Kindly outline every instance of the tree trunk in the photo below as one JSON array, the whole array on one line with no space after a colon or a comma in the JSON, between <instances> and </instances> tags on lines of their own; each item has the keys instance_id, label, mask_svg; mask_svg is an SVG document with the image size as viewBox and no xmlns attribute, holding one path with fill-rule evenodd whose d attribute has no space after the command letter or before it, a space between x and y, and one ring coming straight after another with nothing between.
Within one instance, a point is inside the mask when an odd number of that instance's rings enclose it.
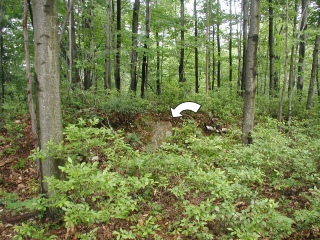
<instances>
[{"instance_id":1,"label":"tree trunk","mask_svg":"<svg viewBox=\"0 0 320 240\"><path fill-rule=\"evenodd\" d=\"M107 9L106 16L107 20L106 27L106 49L105 68L105 74L104 85L105 89L111 89L111 4L112 4L111 0L108 0L107 5Z\"/></svg>"},{"instance_id":2,"label":"tree trunk","mask_svg":"<svg viewBox=\"0 0 320 240\"><path fill-rule=\"evenodd\" d=\"M211 2L210 0L207 2L206 11L206 93L208 94L210 86L210 6Z\"/></svg>"},{"instance_id":3,"label":"tree trunk","mask_svg":"<svg viewBox=\"0 0 320 240\"><path fill-rule=\"evenodd\" d=\"M157 30L155 34L156 36L156 43L157 49L156 66L156 91L157 95L160 95L161 93L161 78L160 61L160 45L159 34Z\"/></svg>"},{"instance_id":4,"label":"tree trunk","mask_svg":"<svg viewBox=\"0 0 320 240\"><path fill-rule=\"evenodd\" d=\"M274 94L275 88L275 82L274 63L274 33L273 17L274 19L273 12L274 8L273 7L273 0L269 0L269 35L268 39L269 53L269 94L272 95Z\"/></svg>"},{"instance_id":5,"label":"tree trunk","mask_svg":"<svg viewBox=\"0 0 320 240\"><path fill-rule=\"evenodd\" d=\"M92 66L91 73L91 81L93 85L95 92L97 89L97 85L95 61L95 43L94 26L94 8L95 4L94 0L91 0L91 6L90 13L91 17L90 24L91 45L91 58L90 56L91 64L91 68Z\"/></svg>"},{"instance_id":6,"label":"tree trunk","mask_svg":"<svg viewBox=\"0 0 320 240\"><path fill-rule=\"evenodd\" d=\"M197 6L197 0L194 0L194 12L195 30L195 36L194 34L195 40L195 66L195 92L198 93L199 93L199 68L198 51L198 24L197 13L197 9L196 4Z\"/></svg>"},{"instance_id":7,"label":"tree trunk","mask_svg":"<svg viewBox=\"0 0 320 240\"><path fill-rule=\"evenodd\" d=\"M301 36L300 34L299 52L298 71L297 89L299 94L299 98L301 99L303 87L304 79L304 70L305 50L305 46L306 36L305 32L307 25L307 16L308 0L302 0L302 7L300 31Z\"/></svg>"},{"instance_id":8,"label":"tree trunk","mask_svg":"<svg viewBox=\"0 0 320 240\"><path fill-rule=\"evenodd\" d=\"M214 88L215 83L216 69L216 65L215 48L215 28L213 23L212 26L212 79L211 90L215 89Z\"/></svg>"},{"instance_id":9,"label":"tree trunk","mask_svg":"<svg viewBox=\"0 0 320 240\"><path fill-rule=\"evenodd\" d=\"M140 5L140 0L135 0L133 8L132 27L132 45L131 64L131 79L130 90L134 92L134 94L136 93L137 89L137 76L136 72L137 64L137 49L136 49L138 45L137 37L138 29L138 20Z\"/></svg>"},{"instance_id":10,"label":"tree trunk","mask_svg":"<svg viewBox=\"0 0 320 240\"><path fill-rule=\"evenodd\" d=\"M150 22L151 16L150 5L150 1L148 0L146 0L146 31L144 47L144 51L142 67L142 73L141 92L141 98L144 98L147 86L148 78L148 46L150 31Z\"/></svg>"},{"instance_id":11,"label":"tree trunk","mask_svg":"<svg viewBox=\"0 0 320 240\"><path fill-rule=\"evenodd\" d=\"M293 91L295 83L295 62L296 57L297 45L292 43L290 61L289 80L288 88L289 98L288 117L288 125L290 125L292 114L292 105ZM296 33L297 19L297 15L295 15L293 25L293 31L292 35L293 39L296 38ZM295 12L297 12L298 6L298 0L295 0L294 9L295 7Z\"/></svg>"},{"instance_id":12,"label":"tree trunk","mask_svg":"<svg viewBox=\"0 0 320 240\"><path fill-rule=\"evenodd\" d=\"M320 45L320 34L317 34L316 38L315 43L313 54L313 59L311 73L311 77L308 91L308 95L306 108L307 110L311 109L312 103L312 99L314 91L314 86L318 70L318 57ZM318 14L318 27L316 28L320 29L320 11Z\"/></svg>"},{"instance_id":13,"label":"tree trunk","mask_svg":"<svg viewBox=\"0 0 320 240\"><path fill-rule=\"evenodd\" d=\"M84 51L84 61L85 65L84 70L84 88L85 90L90 89L91 85L92 87L91 70L92 70L90 64L92 60L90 55L92 55L87 50L91 48L85 44L83 51ZM88 36L86 35L88 34L87 31L88 29L91 33L91 23L92 19L87 17L89 16L87 15L91 15L91 9L90 7L90 12L84 12L89 10L85 9L85 6L82 6L83 8L83 20L82 18L83 24L83 42L86 43L87 41ZM85 1L86 0L82 0L83 5L84 5ZM90 34L89 37L90 39Z\"/></svg>"},{"instance_id":14,"label":"tree trunk","mask_svg":"<svg viewBox=\"0 0 320 240\"><path fill-rule=\"evenodd\" d=\"M63 139L61 106L60 99L60 77L59 54L58 19L56 0L32 0L34 27L35 66L37 89L37 94L38 106L40 147L43 151L47 148L46 144L50 141L56 144L60 143ZM41 181L46 177L53 176L57 178L61 178L62 174L58 167L62 162L61 160L49 157L47 159L41 162ZM44 193L50 194L47 183L42 182L42 189Z\"/></svg>"},{"instance_id":15,"label":"tree trunk","mask_svg":"<svg viewBox=\"0 0 320 240\"><path fill-rule=\"evenodd\" d=\"M35 113L33 100L32 93L32 83L30 61L29 43L28 28L27 29L28 23L27 24L28 18L28 11L29 7L28 0L24 0L24 12L23 25L24 43L26 62L26 68L27 88L27 100L30 114L31 122L31 126L33 138L33 143L35 150L38 146L38 141L37 122L36 115Z\"/></svg>"},{"instance_id":16,"label":"tree trunk","mask_svg":"<svg viewBox=\"0 0 320 240\"><path fill-rule=\"evenodd\" d=\"M237 58L238 62L237 81L237 92L240 93L241 93L241 86L242 70L240 66L241 66L241 62L242 44L241 46L242 41L242 37L240 31L241 33L241 26L239 31L239 16L240 15L236 14L236 19L237 31L236 35L237 43ZM237 11L236 5L236 1L234 0L234 4L235 12Z\"/></svg>"},{"instance_id":17,"label":"tree trunk","mask_svg":"<svg viewBox=\"0 0 320 240\"><path fill-rule=\"evenodd\" d=\"M255 98L256 92L256 70L257 54L257 50L259 34L259 29L260 7L260 0L251 0L250 11L250 26L248 40L248 44L245 62L247 62L245 73L246 78L245 87L244 99L243 122L243 138L242 140L243 144L248 144L252 143L252 138L251 134L253 129L254 123Z\"/></svg>"},{"instance_id":18,"label":"tree trunk","mask_svg":"<svg viewBox=\"0 0 320 240\"><path fill-rule=\"evenodd\" d=\"M3 32L2 32L4 28L2 21L3 21L4 13L4 0L1 1L0 12L0 58L1 76L1 86L0 105L0 110L2 110L2 104L4 103L5 95L5 82L4 65L3 59L4 55L3 38Z\"/></svg>"},{"instance_id":19,"label":"tree trunk","mask_svg":"<svg viewBox=\"0 0 320 240\"><path fill-rule=\"evenodd\" d=\"M118 91L120 91L121 85L120 70L120 66L121 42L121 0L117 0L117 15L116 22L117 26L116 41L116 46L115 65L114 74L115 76L115 84Z\"/></svg>"},{"instance_id":20,"label":"tree trunk","mask_svg":"<svg viewBox=\"0 0 320 240\"><path fill-rule=\"evenodd\" d=\"M248 0L242 0L243 21L243 55L242 53L243 60L247 59L246 58L247 49L248 33ZM242 94L245 89L246 75L247 62L243 61L242 70L241 89Z\"/></svg>"},{"instance_id":21,"label":"tree trunk","mask_svg":"<svg viewBox=\"0 0 320 240\"><path fill-rule=\"evenodd\" d=\"M217 49L218 53L217 70L217 87L220 88L221 84L221 52L220 35L220 13L221 15L220 8L220 0L218 0L217 3L217 13L218 17L217 24Z\"/></svg>"},{"instance_id":22,"label":"tree trunk","mask_svg":"<svg viewBox=\"0 0 320 240\"><path fill-rule=\"evenodd\" d=\"M229 5L230 22L229 23L229 76L230 90L232 87L232 75L233 71L232 66L232 0L230 0Z\"/></svg>"},{"instance_id":23,"label":"tree trunk","mask_svg":"<svg viewBox=\"0 0 320 240\"><path fill-rule=\"evenodd\" d=\"M185 33L184 26L184 0L180 0L181 4L180 22L181 26L181 37L180 56L179 73L179 82L183 82L185 81L184 64L184 57L185 53L184 44L184 31Z\"/></svg>"},{"instance_id":24,"label":"tree trunk","mask_svg":"<svg viewBox=\"0 0 320 240\"><path fill-rule=\"evenodd\" d=\"M289 19L288 10L288 0L286 0L286 19L285 26L286 30L285 35L285 56L284 75L284 79L282 89L281 97L279 105L278 120L280 122L282 121L283 105L284 100L285 96L286 86L287 82L287 78L288 60L288 51L289 53L288 44L288 17Z\"/></svg>"}]
</instances>

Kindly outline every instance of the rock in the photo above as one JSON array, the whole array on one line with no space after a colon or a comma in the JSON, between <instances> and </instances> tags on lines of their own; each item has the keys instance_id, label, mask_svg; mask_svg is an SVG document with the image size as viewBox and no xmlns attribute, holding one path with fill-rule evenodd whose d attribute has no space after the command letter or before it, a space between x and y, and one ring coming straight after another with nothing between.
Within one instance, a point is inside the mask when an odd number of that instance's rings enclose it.
<instances>
[{"instance_id":1,"label":"rock","mask_svg":"<svg viewBox=\"0 0 320 240\"><path fill-rule=\"evenodd\" d=\"M152 125L152 131L149 143L146 147L148 150L152 150L153 151L159 148L161 145L166 139L168 137L172 135L172 123L169 121L159 121Z\"/></svg>"}]
</instances>

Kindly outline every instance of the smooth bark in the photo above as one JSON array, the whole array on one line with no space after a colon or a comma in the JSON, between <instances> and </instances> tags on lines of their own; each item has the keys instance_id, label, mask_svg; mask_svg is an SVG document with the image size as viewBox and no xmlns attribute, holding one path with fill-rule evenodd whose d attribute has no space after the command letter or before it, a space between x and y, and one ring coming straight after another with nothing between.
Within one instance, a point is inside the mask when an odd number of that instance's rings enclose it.
<instances>
[{"instance_id":1,"label":"smooth bark","mask_svg":"<svg viewBox=\"0 0 320 240\"><path fill-rule=\"evenodd\" d=\"M248 144L252 143L252 132L254 124L255 99L256 93L256 71L257 53L257 49L259 36L260 4L260 0L251 0L250 9L250 25L248 39L248 44L246 53L246 57L243 61L247 62L245 72L246 79L245 84L244 100L243 121L242 132L243 130L243 136L242 140L243 144Z\"/></svg>"},{"instance_id":2,"label":"smooth bark","mask_svg":"<svg viewBox=\"0 0 320 240\"><path fill-rule=\"evenodd\" d=\"M60 78L59 53L58 20L56 0L32 0L34 27L35 66L36 78L38 107L40 148L46 150L49 141L58 144L63 140L61 107L60 94ZM41 162L41 181L46 177L62 178L62 174L58 167L58 166L62 164L61 160L49 157L47 159ZM42 182L42 191L50 196L50 191L47 184Z\"/></svg>"}]
</instances>

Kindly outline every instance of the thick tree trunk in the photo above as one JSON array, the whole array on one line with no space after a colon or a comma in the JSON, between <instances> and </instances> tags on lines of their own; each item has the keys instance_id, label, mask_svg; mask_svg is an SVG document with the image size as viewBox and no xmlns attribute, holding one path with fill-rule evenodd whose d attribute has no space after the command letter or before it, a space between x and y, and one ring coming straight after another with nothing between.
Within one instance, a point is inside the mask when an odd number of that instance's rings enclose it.
<instances>
[{"instance_id":1,"label":"thick tree trunk","mask_svg":"<svg viewBox=\"0 0 320 240\"><path fill-rule=\"evenodd\" d=\"M184 26L184 0L180 0L181 4L180 22L181 26L181 37L180 56L179 73L179 82L183 82L185 81L184 64L184 57L185 53L184 44L184 31L185 33Z\"/></svg>"},{"instance_id":2,"label":"thick tree trunk","mask_svg":"<svg viewBox=\"0 0 320 240\"><path fill-rule=\"evenodd\" d=\"M314 92L314 85L315 83L318 70L318 57L320 45L320 34L317 34L316 38L315 43L313 54L313 59L311 73L311 77L308 91L308 95L306 108L307 110L311 109L312 103L312 99ZM320 29L320 13L319 11L318 20L318 29Z\"/></svg>"},{"instance_id":3,"label":"thick tree trunk","mask_svg":"<svg viewBox=\"0 0 320 240\"><path fill-rule=\"evenodd\" d=\"M137 64L137 49L136 49L138 45L137 37L138 29L138 20L140 5L140 0L135 0L133 8L132 27L132 45L131 64L131 81L130 88L135 94L137 90L137 76L136 72Z\"/></svg>"},{"instance_id":4,"label":"thick tree trunk","mask_svg":"<svg viewBox=\"0 0 320 240\"><path fill-rule=\"evenodd\" d=\"M38 105L40 147L43 151L47 148L46 144L50 141L57 144L63 140L61 107L60 96L60 78L59 53L58 20L56 0L32 0L34 27L35 66L35 70L37 79L37 93ZM63 177L58 167L62 162L60 160L49 157L47 159L41 162L41 179L52 176L59 178ZM47 184L42 181L42 190L50 196L50 191Z\"/></svg>"},{"instance_id":5,"label":"thick tree trunk","mask_svg":"<svg viewBox=\"0 0 320 240\"><path fill-rule=\"evenodd\" d=\"M116 41L116 47L115 66L114 73L115 77L115 84L118 91L120 91L121 85L120 70L120 66L121 42L121 0L117 0L117 18L116 22L117 26Z\"/></svg>"},{"instance_id":6,"label":"thick tree trunk","mask_svg":"<svg viewBox=\"0 0 320 240\"><path fill-rule=\"evenodd\" d=\"M245 73L246 78L245 87L244 99L243 122L243 129L242 127L243 134L243 138L242 140L243 144L248 144L252 143L252 138L251 134L253 129L254 123L255 98L256 92L256 70L257 54L257 50L259 35L259 29L260 7L260 0L251 0L250 11L250 26L248 40L248 44L245 62L247 62Z\"/></svg>"},{"instance_id":7,"label":"thick tree trunk","mask_svg":"<svg viewBox=\"0 0 320 240\"><path fill-rule=\"evenodd\" d=\"M106 29L106 48L105 67L105 74L104 85L105 89L111 89L111 7L112 3L111 0L108 0L107 3L107 9L106 16L107 20Z\"/></svg>"},{"instance_id":8,"label":"thick tree trunk","mask_svg":"<svg viewBox=\"0 0 320 240\"><path fill-rule=\"evenodd\" d=\"M195 40L195 66L194 64L195 70L195 92L198 93L199 93L199 68L198 51L198 24L197 13L197 9L196 4L197 6L197 0L194 0L194 12L195 30L195 36L194 34Z\"/></svg>"}]
</instances>

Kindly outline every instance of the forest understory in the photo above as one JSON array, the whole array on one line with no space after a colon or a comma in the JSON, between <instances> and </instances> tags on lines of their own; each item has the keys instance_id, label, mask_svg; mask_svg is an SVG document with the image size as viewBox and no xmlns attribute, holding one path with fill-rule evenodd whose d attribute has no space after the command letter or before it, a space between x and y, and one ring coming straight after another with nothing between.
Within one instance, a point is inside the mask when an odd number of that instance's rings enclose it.
<instances>
[{"instance_id":1,"label":"forest understory","mask_svg":"<svg viewBox=\"0 0 320 240\"><path fill-rule=\"evenodd\" d=\"M51 202L42 201L38 194L39 188L37 180L38 175L35 158L39 158L41 152L32 152L33 147L30 120L28 116L16 116L2 125L0 149L1 187L1 239L316 239L320 239L319 216L319 139L315 140L313 134L305 133L309 123L305 121L304 126L299 125L279 131L275 120L267 118L257 124L254 136L255 142L250 146L241 145L240 118L231 122L208 111L193 113L186 112L183 118L175 119L165 112L106 112L94 108L70 110L65 130L65 143L59 148L52 146L51 153L57 157L63 157L65 161L66 180L52 180L55 193ZM170 122L173 128L172 133L157 149L144 147L150 142L152 128L151 122L162 122ZM53 217L46 213L46 209L52 207L59 209L57 215ZM227 129L226 133L213 132L207 129L208 126ZM102 174L108 175L104 180L100 182Z\"/></svg>"}]
</instances>

